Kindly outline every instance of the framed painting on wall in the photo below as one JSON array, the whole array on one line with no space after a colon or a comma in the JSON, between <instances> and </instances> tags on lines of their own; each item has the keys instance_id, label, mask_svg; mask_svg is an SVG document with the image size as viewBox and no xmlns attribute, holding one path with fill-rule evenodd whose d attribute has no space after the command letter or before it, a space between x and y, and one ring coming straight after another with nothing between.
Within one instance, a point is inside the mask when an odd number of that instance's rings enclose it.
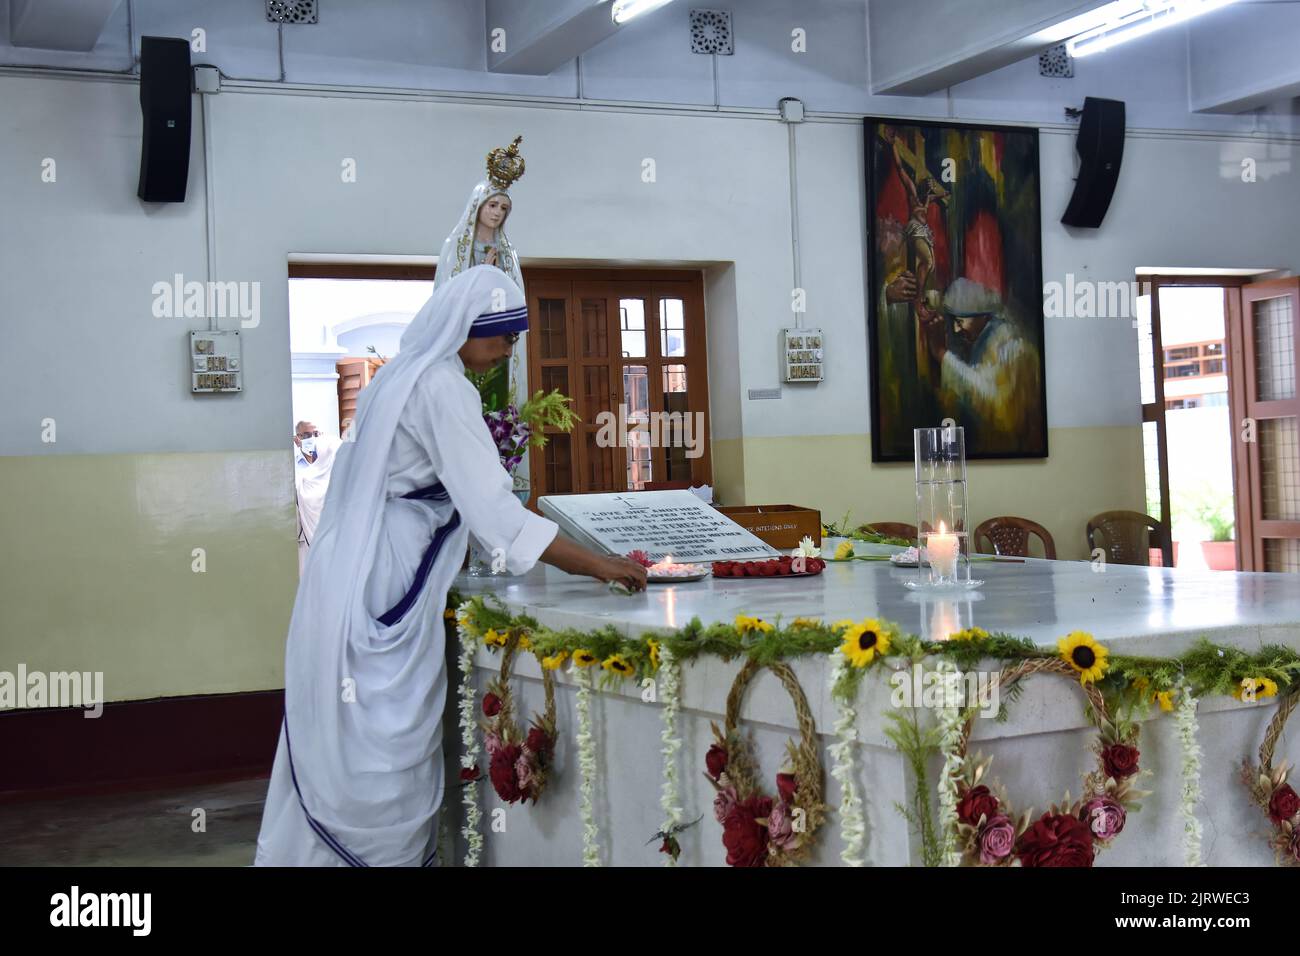
<instances>
[{"instance_id":1,"label":"framed painting on wall","mask_svg":"<svg viewBox=\"0 0 1300 956\"><path fill-rule=\"evenodd\" d=\"M864 122L868 245L872 461L912 461L914 427L938 427L947 418L964 427L968 458L1042 458L1048 455L1043 341L1040 192L1037 129L891 120L867 117Z\"/></svg>"}]
</instances>

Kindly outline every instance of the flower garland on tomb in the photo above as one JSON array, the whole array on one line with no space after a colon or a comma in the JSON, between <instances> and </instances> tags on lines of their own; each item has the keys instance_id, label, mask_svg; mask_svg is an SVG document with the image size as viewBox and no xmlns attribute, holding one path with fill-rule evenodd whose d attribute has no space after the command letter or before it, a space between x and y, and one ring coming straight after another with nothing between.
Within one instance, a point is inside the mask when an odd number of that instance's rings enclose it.
<instances>
[{"instance_id":1,"label":"flower garland on tomb","mask_svg":"<svg viewBox=\"0 0 1300 956\"><path fill-rule=\"evenodd\" d=\"M843 861L855 865L863 856L865 825L853 772L857 692L865 672L886 659L901 663L933 658L956 678L992 659L1004 670L1003 714L1028 673L1045 672L1078 679L1088 699L1087 715L1098 728L1097 767L1085 777L1084 798L1052 809L1035 823L1013 833L986 834L990 858L1004 862L1003 844L1011 842L1019 862L1085 864L1117 835L1136 798L1137 725L1153 707L1173 713L1182 751L1182 802L1185 862L1193 866L1200 861L1199 784L1201 755L1197 737L1196 707L1199 698L1230 695L1243 701L1300 690L1300 656L1295 649L1271 644L1252 653L1202 640L1177 658L1116 655L1082 631L1069 634L1053 650L1011 635L972 628L937 642L900 634L895 624L874 620L834 622L797 618L785 625L739 614L733 622L703 623L695 618L679 629L634 638L611 625L591 631L545 628L527 614L512 615L494 597L479 595L461 605L462 638L491 629L517 631L530 640L532 652L551 670L571 659L578 688L579 760L584 772L580 806L584 835L584 864L598 865L599 849L591 795L597 770L591 726L590 693L627 680L652 676L671 660L676 678L661 673L658 679L666 710L662 741L666 767L661 802L665 815L664 836L680 833L682 816L673 759L681 744L677 729L681 666L705 655L743 662L750 675L803 656L837 654L832 669L832 698L837 705L831 774L839 782ZM998 808L983 790L987 763L967 760L957 744L969 739L948 707L939 709L940 726L929 736L914 738L917 753L944 755L945 772L939 783L939 830L927 819L926 861L953 863L955 853L969 863L981 815L986 827ZM812 848L813 835L805 830L794 853L783 853L777 862L794 862ZM929 787L919 775L914 809L929 808ZM462 680L462 732L467 699L471 717L473 687ZM1070 845L1058 852L1043 848L1049 835ZM1281 790L1286 781L1272 769L1269 778L1273 791ZM756 825L770 829L771 819L754 812L749 819ZM792 795L787 781L772 804ZM967 831L951 832L952 814ZM956 754L962 756L962 774L954 774ZM806 773L819 774L820 764L808 763ZM473 767L468 741L463 762ZM474 830L467 811L466 838ZM747 822L745 833L758 839Z\"/></svg>"},{"instance_id":2,"label":"flower garland on tomb","mask_svg":"<svg viewBox=\"0 0 1300 956\"><path fill-rule=\"evenodd\" d=\"M670 649L664 648L660 659L658 690L663 707L662 714L661 752L664 762L664 779L660 803L665 818L660 832L663 841L659 850L666 854L665 866L675 866L681 853L677 833L682 829L683 813L677 768L679 755L683 745L677 727L677 719L680 703L680 668ZM651 639L652 651L658 652L658 644Z\"/></svg>"},{"instance_id":3,"label":"flower garland on tomb","mask_svg":"<svg viewBox=\"0 0 1300 956\"><path fill-rule=\"evenodd\" d=\"M1180 679L1175 689L1178 703L1174 711L1181 752L1181 774L1182 778L1180 812L1184 821L1184 865L1188 867L1199 867L1204 865L1201 857L1202 826L1196 814L1196 807L1201 802L1200 772L1202 752L1199 742L1199 723L1197 715L1198 701L1185 679Z\"/></svg>"},{"instance_id":4,"label":"flower garland on tomb","mask_svg":"<svg viewBox=\"0 0 1300 956\"><path fill-rule=\"evenodd\" d=\"M832 762L831 774L840 786L841 798L839 809L842 845L841 860L846 866L865 867L865 837L866 831L863 800L858 793L856 751L859 735L857 728L857 701L860 682L850 680L849 670L852 666L847 656L840 654L835 656L831 674L832 698L838 707L834 728L836 740L828 749Z\"/></svg>"},{"instance_id":5,"label":"flower garland on tomb","mask_svg":"<svg viewBox=\"0 0 1300 956\"><path fill-rule=\"evenodd\" d=\"M479 750L475 732L473 666L477 637L471 625L472 614L477 609L470 602L459 604L456 614L457 630L460 641L458 662L461 677L459 688L459 721L462 753L460 778L465 816L461 832L466 844L465 867L477 867L484 839L479 828L481 817L477 785L481 777L477 761Z\"/></svg>"}]
</instances>

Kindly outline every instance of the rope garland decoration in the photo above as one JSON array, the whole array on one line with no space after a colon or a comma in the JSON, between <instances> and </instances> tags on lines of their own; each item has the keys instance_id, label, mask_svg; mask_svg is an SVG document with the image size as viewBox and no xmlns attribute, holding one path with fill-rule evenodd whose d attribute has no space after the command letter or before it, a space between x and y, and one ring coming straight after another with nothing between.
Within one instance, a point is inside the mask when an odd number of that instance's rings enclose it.
<instances>
[{"instance_id":1,"label":"rope garland decoration","mask_svg":"<svg viewBox=\"0 0 1300 956\"><path fill-rule=\"evenodd\" d=\"M1096 852L1110 845L1124 827L1128 812L1139 808L1135 801L1145 794L1132 788L1139 771L1138 726L1134 723L1119 729L1109 716L1101 690L1093 683L1080 683L1075 668L1057 657L1024 661L1002 670L996 679L998 684L1008 688L1031 675L1044 674L1066 678L1086 694L1090 715L1099 732L1096 768L1084 777L1082 798L1071 803L1068 793L1062 805L1054 805L1031 825L1032 811L1026 811L1017 819L1005 795L999 798L982 782L992 759L971 760L968 748L976 712L972 708L962 729L955 752L962 765L958 786L956 841L963 865L980 866L1092 866Z\"/></svg>"},{"instance_id":2,"label":"rope garland decoration","mask_svg":"<svg viewBox=\"0 0 1300 956\"><path fill-rule=\"evenodd\" d=\"M714 805L716 818L722 825L729 866L773 866L796 865L807 858L829 807L824 804L824 777L819 752L815 722L802 687L790 666L782 661L765 665L749 659L737 674L727 697L724 730L712 725L717 741L706 756L707 776L717 792ZM774 801L759 785L757 763L748 740L740 733L739 724L744 695L753 677L765 667L779 679L792 700L800 732L800 742L787 741L787 759L790 770L776 775L778 795Z\"/></svg>"}]
</instances>

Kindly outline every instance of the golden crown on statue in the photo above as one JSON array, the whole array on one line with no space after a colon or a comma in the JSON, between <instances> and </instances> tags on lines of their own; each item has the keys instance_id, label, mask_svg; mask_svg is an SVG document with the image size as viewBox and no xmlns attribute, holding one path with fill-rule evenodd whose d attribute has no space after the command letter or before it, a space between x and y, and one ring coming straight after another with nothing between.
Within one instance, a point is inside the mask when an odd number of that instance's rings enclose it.
<instances>
[{"instance_id":1,"label":"golden crown on statue","mask_svg":"<svg viewBox=\"0 0 1300 956\"><path fill-rule=\"evenodd\" d=\"M488 154L486 165L488 177L493 186L503 190L507 189L525 173L525 161L519 154L519 145L522 141L522 136L517 136L507 148L498 147Z\"/></svg>"}]
</instances>

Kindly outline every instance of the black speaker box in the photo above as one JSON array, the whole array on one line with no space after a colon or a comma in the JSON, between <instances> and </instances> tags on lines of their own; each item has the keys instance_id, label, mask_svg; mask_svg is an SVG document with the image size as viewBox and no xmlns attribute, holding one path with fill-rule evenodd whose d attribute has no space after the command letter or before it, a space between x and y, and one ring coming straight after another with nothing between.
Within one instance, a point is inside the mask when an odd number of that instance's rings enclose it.
<instances>
[{"instance_id":1,"label":"black speaker box","mask_svg":"<svg viewBox=\"0 0 1300 956\"><path fill-rule=\"evenodd\" d=\"M184 39L144 36L141 40L140 76L140 101L143 120L142 147L138 197L149 202L181 202L185 200L188 177L191 137L191 88L192 80L189 41Z\"/></svg>"},{"instance_id":2,"label":"black speaker box","mask_svg":"<svg viewBox=\"0 0 1300 956\"><path fill-rule=\"evenodd\" d=\"M1109 207L1117 181L1123 156L1125 128L1125 102L1116 100L1086 97L1076 143L1080 166L1073 194L1061 221L1065 225L1092 228L1099 227Z\"/></svg>"}]
</instances>

